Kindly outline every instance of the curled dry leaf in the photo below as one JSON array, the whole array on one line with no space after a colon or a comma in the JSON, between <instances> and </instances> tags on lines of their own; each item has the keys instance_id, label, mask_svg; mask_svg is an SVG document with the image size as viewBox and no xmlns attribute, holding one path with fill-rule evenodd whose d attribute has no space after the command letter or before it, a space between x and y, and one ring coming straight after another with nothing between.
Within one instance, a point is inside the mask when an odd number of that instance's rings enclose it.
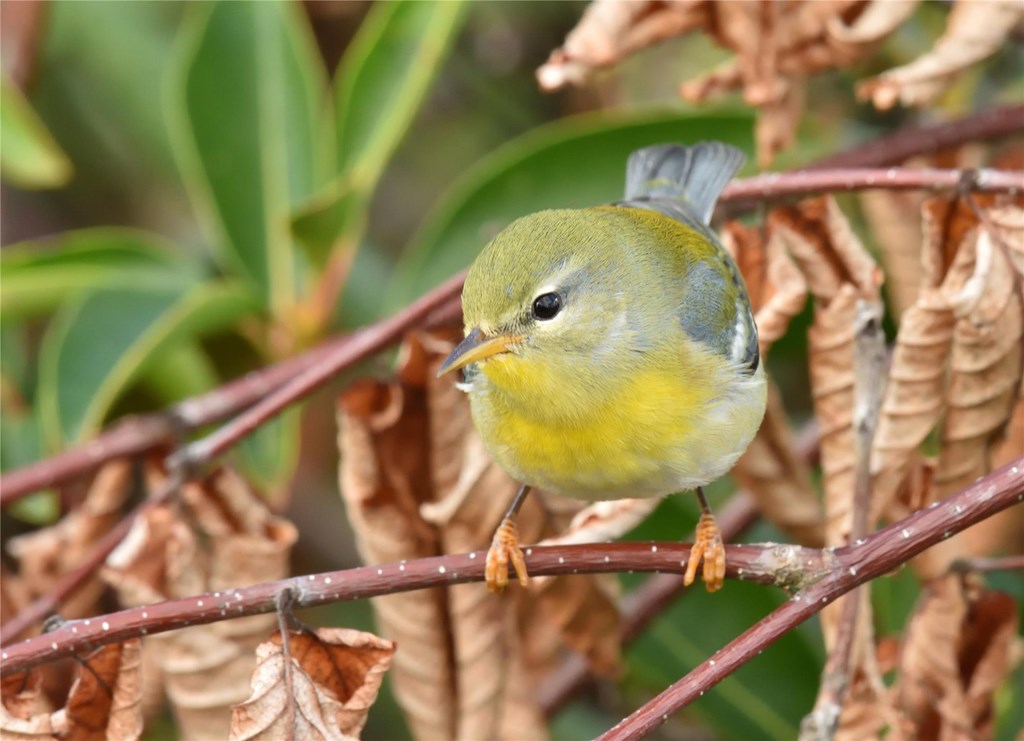
<instances>
[{"instance_id":1,"label":"curled dry leaf","mask_svg":"<svg viewBox=\"0 0 1024 741\"><path fill-rule=\"evenodd\" d=\"M125 541L111 554L101 575L116 589L123 604L134 606L211 591L230 589L288 576L288 556L298 534L290 523L272 514L239 476L228 469L218 469L203 481L185 485L181 497L189 518L183 519L180 508L156 507L137 520ZM255 663L253 650L275 625L274 615L258 615L146 637L147 653L153 653L158 671L184 737L226 736L230 707L244 699L249 691L249 676ZM152 467L149 474L153 486L160 487L164 473ZM147 676L147 695L154 691Z\"/></svg>"},{"instance_id":2,"label":"curled dry leaf","mask_svg":"<svg viewBox=\"0 0 1024 741\"><path fill-rule=\"evenodd\" d=\"M824 477L826 525L825 532L826 544L837 545L845 543L851 523L855 452L853 425L853 404L854 320L858 301L879 304L880 272L831 198L821 197L774 210L769 217L771 228L798 265L815 300L814 320L808 334L811 388L820 429L821 458Z\"/></svg>"},{"instance_id":3,"label":"curled dry leaf","mask_svg":"<svg viewBox=\"0 0 1024 741\"><path fill-rule=\"evenodd\" d=\"M429 479L422 474L428 467L425 447L426 411L424 395L398 385L366 381L351 385L339 399L340 488L363 560L368 564L399 562L439 554L439 536L418 515L418 504L429 496ZM454 738L456 715L454 661L449 652L446 599L442 590L427 590L391 595L373 600L379 631L399 643L402 648L394 658L392 675L396 697L404 709L412 732L418 738Z\"/></svg>"},{"instance_id":4,"label":"curled dry leaf","mask_svg":"<svg viewBox=\"0 0 1024 741\"><path fill-rule=\"evenodd\" d=\"M0 680L0 739L29 739L50 738L55 731L50 712L52 708L46 699L41 689L43 679L38 669L7 676Z\"/></svg>"},{"instance_id":5,"label":"curled dry leaf","mask_svg":"<svg viewBox=\"0 0 1024 741\"><path fill-rule=\"evenodd\" d=\"M923 236L920 221L906 216L919 212L924 199L921 193L910 191L895 191L871 190L859 194L860 203L878 250L886 275L885 290L895 317L898 321L909 308L916 303L921 283L920 254Z\"/></svg>"},{"instance_id":6,"label":"curled dry leaf","mask_svg":"<svg viewBox=\"0 0 1024 741\"><path fill-rule=\"evenodd\" d=\"M920 106L932 101L949 86L960 72L997 52L1017 25L1024 17L1024 5L1018 0L987 0L983 2L968 0L957 0L949 16L947 29L931 51L907 65L890 70L875 78L862 82L858 87L859 98L871 100L878 109L886 110L898 103L909 106Z\"/></svg>"},{"instance_id":7,"label":"curled dry leaf","mask_svg":"<svg viewBox=\"0 0 1024 741\"><path fill-rule=\"evenodd\" d=\"M539 672L568 646L588 656L596 668L613 672L618 663L618 616L612 579L535 579L530 590L495 596L479 583L375 600L381 632L400 644L393 670L396 691L417 737L496 738L542 737L547 733L533 694ZM518 486L488 455L472 426L467 400L448 377L437 379L435 372L460 335L455 329L412 335L403 346L399 380L392 383L364 383L347 390L339 403L342 490L364 559L371 564L437 554L470 551L483 555ZM583 505L534 493L526 500L518 518L521 542L530 544L562 532ZM589 526L618 533L636 518L629 507L610 513L590 513ZM528 618L543 610L548 622Z\"/></svg>"},{"instance_id":8,"label":"curled dry leaf","mask_svg":"<svg viewBox=\"0 0 1024 741\"><path fill-rule=\"evenodd\" d=\"M789 144L804 107L807 77L824 70L850 66L866 57L912 14L918 0L834 0L826 3L815 0L794 0L784 3L767 3L754 0L715 2L708 0L644 0L637 2L594 0L564 43L536 73L542 89L549 91L571 84L582 84L595 69L613 65L641 48L694 31L706 32L717 44L733 52L736 57L703 77L682 84L681 95L691 101L702 101L727 91L742 89L745 102L760 109L755 135L761 164L768 163L776 151Z\"/></svg>"},{"instance_id":9,"label":"curled dry leaf","mask_svg":"<svg viewBox=\"0 0 1024 741\"><path fill-rule=\"evenodd\" d=\"M809 469L798 453L777 387L770 382L765 419L757 435L732 471L732 476L755 498L763 516L804 546L822 545L822 517L820 501L812 486ZM723 230L723 244L737 262L747 286L758 329L761 354L766 355L774 342L785 333L792 319L803 309L807 295L806 281L777 234L772 234L766 241L762 230L729 221Z\"/></svg>"},{"instance_id":10,"label":"curled dry leaf","mask_svg":"<svg viewBox=\"0 0 1024 741\"><path fill-rule=\"evenodd\" d=\"M812 484L809 469L797 452L777 387L770 381L765 419L757 435L735 466L731 474L755 499L763 515L781 530L803 546L820 547L823 543L821 504Z\"/></svg>"},{"instance_id":11,"label":"curled dry leaf","mask_svg":"<svg viewBox=\"0 0 1024 741\"><path fill-rule=\"evenodd\" d=\"M232 709L229 739L234 740L321 739L325 741L338 741L358 738L377 695L384 675L391 663L396 645L369 633L341 628L322 628L286 635L287 647L283 646L281 632L276 632L269 641L260 644L256 650L257 665L252 675L250 696Z\"/></svg>"},{"instance_id":12,"label":"curled dry leaf","mask_svg":"<svg viewBox=\"0 0 1024 741\"><path fill-rule=\"evenodd\" d=\"M47 712L40 698L37 673L18 674L3 680L3 706L0 712L0 734L5 739L67 739L71 741L101 741L108 738L129 741L141 737L143 729L142 709L141 643L137 638L125 642L101 647L82 659L78 677L72 686L65 707L52 713Z\"/></svg>"},{"instance_id":13,"label":"curled dry leaf","mask_svg":"<svg viewBox=\"0 0 1024 741\"><path fill-rule=\"evenodd\" d=\"M898 738L926 738L949 739L991 737L993 718L992 707L994 692L1019 663L1020 651L1012 649L1020 640L1017 634L1018 619L1015 601L1009 595L981 588L971 577L953 573L929 582L905 630L894 694L904 722L897 730Z\"/></svg>"},{"instance_id":14,"label":"curled dry leaf","mask_svg":"<svg viewBox=\"0 0 1024 741\"><path fill-rule=\"evenodd\" d=\"M82 503L56 524L9 540L8 551L19 561L18 579L30 600L50 591L60 578L77 568L92 550L94 544L106 534L120 519L122 506L131 490L131 462L118 460L104 465L94 479ZM61 607L62 616L69 619L93 614L104 585L99 578L93 577Z\"/></svg>"}]
</instances>

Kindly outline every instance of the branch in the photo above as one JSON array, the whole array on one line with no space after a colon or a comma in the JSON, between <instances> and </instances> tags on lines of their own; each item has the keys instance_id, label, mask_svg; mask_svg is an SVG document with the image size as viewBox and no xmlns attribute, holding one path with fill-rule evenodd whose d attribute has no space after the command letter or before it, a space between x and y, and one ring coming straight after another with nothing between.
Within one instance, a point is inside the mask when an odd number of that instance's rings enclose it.
<instances>
[{"instance_id":1,"label":"branch","mask_svg":"<svg viewBox=\"0 0 1024 741\"><path fill-rule=\"evenodd\" d=\"M450 555L302 576L132 608L102 616L63 622L57 629L10 646L1 654L0 677L103 645L130 638L275 611L278 593L288 589L296 593L295 609L430 588L484 581L484 551ZM628 572L669 572L682 575L691 545L677 542L657 543L646 542L541 546L524 549L531 576ZM825 551L789 545L727 546L727 577L795 589L826 574L833 555Z\"/></svg>"},{"instance_id":2,"label":"branch","mask_svg":"<svg viewBox=\"0 0 1024 741\"><path fill-rule=\"evenodd\" d=\"M892 570L937 543L1011 506L1024 502L1024 455L976 482L962 491L881 530L861 541L834 551L835 567L823 578L801 590L788 601L731 642L698 667L672 685L600 737L598 741L622 741L641 738L749 661L782 636L807 620L841 595Z\"/></svg>"},{"instance_id":3,"label":"branch","mask_svg":"<svg viewBox=\"0 0 1024 741\"><path fill-rule=\"evenodd\" d=\"M895 568L932 545L1024 500L1024 460L1023 456L948 499L871 535L859 544L834 550L809 549L791 545L727 546L727 576L800 591L792 599L719 653L714 662L704 664L618 726L631 734L608 738L636 738L660 723L663 715L678 709L754 656L759 650L848 590ZM145 635L274 611L281 590L295 590L297 608L484 580L483 551L466 554L435 557L400 563L309 575L138 607L103 616L65 622L53 631L13 645L0 654L0 677L95 647ZM680 543L615 543L527 548L525 552L529 572L535 576L629 571L682 573L690 548Z\"/></svg>"},{"instance_id":4,"label":"branch","mask_svg":"<svg viewBox=\"0 0 1024 741\"><path fill-rule=\"evenodd\" d=\"M0 476L0 506L5 506L34 491L65 483L89 472L108 461L144 453L167 441L178 430L187 432L238 413L268 393L349 342L350 338L340 337L329 341L317 348L247 376L201 396L183 402L166 413L125 420L80 446ZM1024 106L1010 106L992 109L943 124L906 128L807 165L803 171L855 167L881 167L898 164L913 156L974 141L988 140L1021 132Z\"/></svg>"},{"instance_id":5,"label":"branch","mask_svg":"<svg viewBox=\"0 0 1024 741\"><path fill-rule=\"evenodd\" d=\"M826 169L856 167L882 167L900 164L913 157L960 146L966 143L991 140L1024 133L1024 105L1016 105L993 108L948 122L906 127L810 164L805 169Z\"/></svg>"},{"instance_id":6,"label":"branch","mask_svg":"<svg viewBox=\"0 0 1024 741\"><path fill-rule=\"evenodd\" d=\"M723 192L721 202L737 202L762 201L809 195L825 192L844 192L875 189L896 190L935 190L958 188L962 182L965 171L956 169L906 168L892 168L874 169L817 169L783 173L770 173L734 181ZM973 189L984 192L999 192L1016 194L1024 191L1024 171L1008 171L983 168L975 171L977 179L972 185Z\"/></svg>"}]
</instances>

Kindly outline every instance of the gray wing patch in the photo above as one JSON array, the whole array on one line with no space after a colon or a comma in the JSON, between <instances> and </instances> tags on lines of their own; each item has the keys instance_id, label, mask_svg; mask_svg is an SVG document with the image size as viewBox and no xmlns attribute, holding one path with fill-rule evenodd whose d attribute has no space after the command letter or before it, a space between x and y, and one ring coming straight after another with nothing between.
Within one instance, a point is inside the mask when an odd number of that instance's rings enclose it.
<instances>
[{"instance_id":1,"label":"gray wing patch","mask_svg":"<svg viewBox=\"0 0 1024 741\"><path fill-rule=\"evenodd\" d=\"M685 333L749 372L753 373L759 365L759 355L757 331L746 297L746 291L737 269L727 254L722 251L723 265L700 262L692 267L687 277L688 288L683 305L680 309L679 318ZM736 290L734 302L728 300L728 282L733 283Z\"/></svg>"}]
</instances>

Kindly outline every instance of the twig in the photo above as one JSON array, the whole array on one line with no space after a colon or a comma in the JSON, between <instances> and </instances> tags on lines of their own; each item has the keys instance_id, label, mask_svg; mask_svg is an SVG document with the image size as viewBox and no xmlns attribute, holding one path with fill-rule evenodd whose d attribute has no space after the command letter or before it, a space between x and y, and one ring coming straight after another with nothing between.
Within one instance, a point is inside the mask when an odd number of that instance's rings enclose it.
<instances>
[{"instance_id":1,"label":"twig","mask_svg":"<svg viewBox=\"0 0 1024 741\"><path fill-rule=\"evenodd\" d=\"M884 394L886 353L880 305L859 301L856 309L854 339L854 419L855 476L854 489L851 504L850 529L846 543L855 542L867 535L870 526L871 482L870 456ZM830 741L835 735L845 698L858 667L854 665L854 651L858 636L863 640L871 635L858 630L862 621L861 604L866 596L857 588L842 599L841 613L830 651L823 669L819 692L812 711L802 720L799 739L807 741Z\"/></svg>"},{"instance_id":2,"label":"twig","mask_svg":"<svg viewBox=\"0 0 1024 741\"><path fill-rule=\"evenodd\" d=\"M622 606L621 640L623 645L627 645L640 635L653 620L687 591L677 574L655 574L624 598ZM592 679L587 662L581 655L574 653L544 679L537 693L538 702L545 715L550 716L557 712ZM752 497L741 491L732 497L717 517L724 542L730 542L758 520L760 513Z\"/></svg>"},{"instance_id":3,"label":"twig","mask_svg":"<svg viewBox=\"0 0 1024 741\"><path fill-rule=\"evenodd\" d=\"M901 128L894 132L871 140L842 152L821 159L803 168L812 170L856 167L882 167L900 164L912 157L962 145L969 142L984 141L1024 133L1024 105L991 108L950 122Z\"/></svg>"},{"instance_id":4,"label":"twig","mask_svg":"<svg viewBox=\"0 0 1024 741\"><path fill-rule=\"evenodd\" d=\"M608 738L636 738L661 722L663 715L678 709L757 654L764 647L846 591L896 568L927 548L1011 506L1024 501L1024 460L1023 456L946 499L874 534L858 544L834 550L809 549L791 545L727 546L728 576L798 590L794 598L707 662L617 727L630 733ZM173 600L82 620L68 621L54 631L11 646L0 653L0 676L6 676L95 646L118 642L134 637L276 610L278 594L284 589L296 589L296 608L483 580L483 552L476 552L290 578L285 580ZM690 546L678 543L613 543L531 548L525 554L530 573L537 576L576 573L601 573L634 571L682 573Z\"/></svg>"},{"instance_id":5,"label":"twig","mask_svg":"<svg viewBox=\"0 0 1024 741\"><path fill-rule=\"evenodd\" d=\"M451 555L309 575L138 607L92 618L66 621L57 629L10 646L2 654L1 676L96 646L129 638L274 611L279 593L290 588L296 593L295 609L336 602L369 598L414 590L484 581L484 551L467 554ZM526 549L526 560L532 576L627 572L667 572L683 574L691 545L677 542L655 543L633 543L537 546ZM832 553L793 545L727 546L727 577L797 589L825 575L832 560Z\"/></svg>"},{"instance_id":6,"label":"twig","mask_svg":"<svg viewBox=\"0 0 1024 741\"><path fill-rule=\"evenodd\" d=\"M761 201L811 195L816 193L854 191L874 189L897 190L933 190L957 188L962 181L963 171L955 169L911 168L890 168L819 169L782 173L770 173L734 181L723 191L722 202ZM977 178L974 190L988 192L1024 193L1024 171L1007 171L984 168L975 171Z\"/></svg>"},{"instance_id":7,"label":"twig","mask_svg":"<svg viewBox=\"0 0 1024 741\"><path fill-rule=\"evenodd\" d=\"M786 633L804 622L838 597L856 587L884 574L944 539L1011 506L1024 502L1024 455L983 478L956 494L883 529L856 544L834 550L836 565L825 577L804 589L704 662L600 737L598 741L622 741L641 738L756 656Z\"/></svg>"}]
</instances>

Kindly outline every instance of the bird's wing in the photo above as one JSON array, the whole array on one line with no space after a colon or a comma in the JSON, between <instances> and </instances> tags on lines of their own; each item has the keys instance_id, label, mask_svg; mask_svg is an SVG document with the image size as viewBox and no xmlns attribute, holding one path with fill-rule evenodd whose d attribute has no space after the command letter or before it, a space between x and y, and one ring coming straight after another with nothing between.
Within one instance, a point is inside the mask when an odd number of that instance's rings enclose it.
<instances>
[{"instance_id":1,"label":"bird's wing","mask_svg":"<svg viewBox=\"0 0 1024 741\"><path fill-rule=\"evenodd\" d=\"M728 253L715 241L718 248L713 255L694 264L689 271L685 298L678 310L682 329L692 338L702 343L749 373L756 371L760 361L756 326L739 272Z\"/></svg>"}]
</instances>

